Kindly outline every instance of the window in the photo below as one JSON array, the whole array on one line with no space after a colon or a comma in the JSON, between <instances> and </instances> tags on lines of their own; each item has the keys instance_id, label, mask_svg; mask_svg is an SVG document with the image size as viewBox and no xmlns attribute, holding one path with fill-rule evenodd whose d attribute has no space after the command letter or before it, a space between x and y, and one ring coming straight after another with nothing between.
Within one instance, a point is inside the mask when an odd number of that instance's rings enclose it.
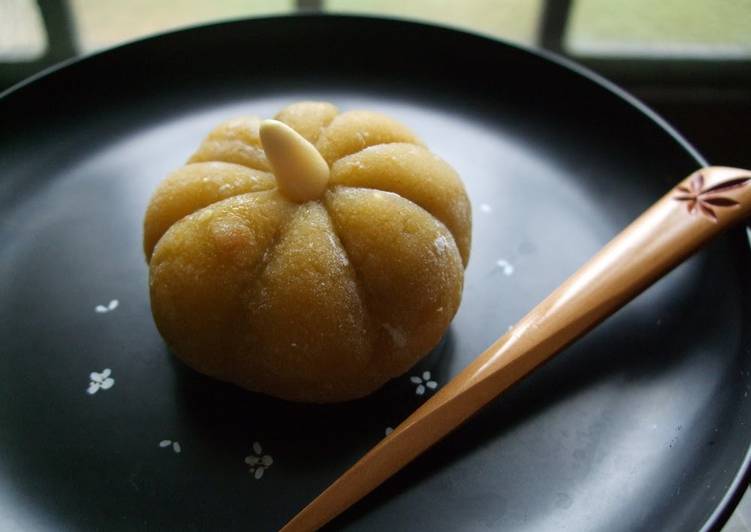
<instances>
[{"instance_id":1,"label":"window","mask_svg":"<svg viewBox=\"0 0 751 532\"><path fill-rule=\"evenodd\" d=\"M700 82L706 85L746 89L751 77L751 0L541 0L212 0L133 0L126 2L103 0L0 0L0 89L65 58L165 30L229 18L290 13L302 11L383 15L433 22L472 30L532 46L540 46L568 55L622 84L657 83L677 86Z\"/></svg>"},{"instance_id":2,"label":"window","mask_svg":"<svg viewBox=\"0 0 751 532\"><path fill-rule=\"evenodd\" d=\"M85 52L155 33L195 24L232 18L289 13L295 8L292 0L225 0L217 1L195 0L173 0L165 1L143 0L130 0L126 2L95 0L70 0L73 22L76 29L76 41L81 51Z\"/></svg>"},{"instance_id":3,"label":"window","mask_svg":"<svg viewBox=\"0 0 751 532\"><path fill-rule=\"evenodd\" d=\"M34 0L0 0L0 61L16 62L34 60L42 56L46 50L47 46L46 34L38 7Z\"/></svg>"},{"instance_id":4,"label":"window","mask_svg":"<svg viewBox=\"0 0 751 532\"><path fill-rule=\"evenodd\" d=\"M585 57L635 57L697 59L751 59L751 0L632 0L624 1L602 0L575 0L572 5L568 27L565 36L563 49L571 55Z\"/></svg>"},{"instance_id":5,"label":"window","mask_svg":"<svg viewBox=\"0 0 751 532\"><path fill-rule=\"evenodd\" d=\"M542 9L543 0L476 0L472 1L438 0L328 0L322 5L327 12L338 13L385 15L418 19L464 28L531 45L536 45L540 13Z\"/></svg>"}]
</instances>

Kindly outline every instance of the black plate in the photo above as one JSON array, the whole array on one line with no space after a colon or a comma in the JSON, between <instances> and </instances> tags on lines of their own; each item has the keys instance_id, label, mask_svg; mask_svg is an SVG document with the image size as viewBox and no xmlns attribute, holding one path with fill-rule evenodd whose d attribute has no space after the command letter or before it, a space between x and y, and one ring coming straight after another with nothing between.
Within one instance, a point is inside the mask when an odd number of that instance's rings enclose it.
<instances>
[{"instance_id":1,"label":"black plate","mask_svg":"<svg viewBox=\"0 0 751 532\"><path fill-rule=\"evenodd\" d=\"M341 17L294 17L241 21L195 28L143 40L73 62L12 90L0 99L0 243L0 529L16 526L24 530L271 530L279 527L428 396L418 396L409 377L428 371L440 387L655 199L704 162L674 131L637 103L598 78L559 60L471 34L400 21ZM464 177L474 206L474 239L463 304L443 344L413 371L363 401L325 407L290 404L255 395L195 374L172 359L152 324L140 240L143 209L158 180L185 160L212 124L236 114L271 115L284 105L302 98L329 99L344 109L363 107L383 111L408 124ZM743 230L721 238L517 387L332 525L335 530L688 530L720 526L742 490L751 433L748 246ZM275 461L257 481L244 461L255 441ZM89 395L90 372L110 368L114 386Z\"/></svg>"}]
</instances>

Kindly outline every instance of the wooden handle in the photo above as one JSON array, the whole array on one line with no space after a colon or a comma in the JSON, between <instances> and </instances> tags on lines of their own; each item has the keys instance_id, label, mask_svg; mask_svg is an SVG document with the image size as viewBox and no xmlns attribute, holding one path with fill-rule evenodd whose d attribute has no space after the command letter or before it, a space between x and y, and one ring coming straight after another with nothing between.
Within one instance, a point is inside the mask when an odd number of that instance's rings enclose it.
<instances>
[{"instance_id":1,"label":"wooden handle","mask_svg":"<svg viewBox=\"0 0 751 532\"><path fill-rule=\"evenodd\" d=\"M644 213L527 315L509 332L496 341L466 368L417 410L285 526L283 532L316 530L345 510L454 429L494 398L621 307L719 233L751 213L751 171L724 167L707 167L692 174Z\"/></svg>"}]
</instances>

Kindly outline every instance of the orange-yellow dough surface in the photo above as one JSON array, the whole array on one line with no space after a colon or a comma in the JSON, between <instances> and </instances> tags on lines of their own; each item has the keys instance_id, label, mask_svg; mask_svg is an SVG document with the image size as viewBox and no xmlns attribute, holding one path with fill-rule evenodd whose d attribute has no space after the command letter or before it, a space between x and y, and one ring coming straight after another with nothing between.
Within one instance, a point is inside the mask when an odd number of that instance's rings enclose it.
<instances>
[{"instance_id":1,"label":"orange-yellow dough surface","mask_svg":"<svg viewBox=\"0 0 751 532\"><path fill-rule=\"evenodd\" d=\"M162 181L151 199L144 221L144 249L150 270L151 307L158 329L177 356L196 370L251 390L294 401L333 402L362 397L406 371L438 343L459 307L471 240L470 205L460 178L450 166L429 151L406 127L382 115L364 111L339 113L333 104L303 101L285 108L276 116L314 146L330 168L330 176L321 196L305 201L292 201L278 185L259 135L260 120L251 117L229 120L213 130L186 164Z\"/></svg>"}]
</instances>

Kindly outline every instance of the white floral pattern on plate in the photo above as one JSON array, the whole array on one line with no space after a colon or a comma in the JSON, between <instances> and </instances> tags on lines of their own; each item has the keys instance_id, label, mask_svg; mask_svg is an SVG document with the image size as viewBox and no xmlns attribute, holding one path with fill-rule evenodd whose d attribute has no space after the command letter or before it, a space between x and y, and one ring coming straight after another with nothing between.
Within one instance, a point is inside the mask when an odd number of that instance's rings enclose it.
<instances>
[{"instance_id":1,"label":"white floral pattern on plate","mask_svg":"<svg viewBox=\"0 0 751 532\"><path fill-rule=\"evenodd\" d=\"M267 454L263 454L263 450L261 444L257 441L252 444L252 453L248 456L245 457L244 462L251 467L249 467L249 473L253 474L255 479L259 480L263 477L265 470L269 468L274 462L272 457Z\"/></svg>"},{"instance_id":2,"label":"white floral pattern on plate","mask_svg":"<svg viewBox=\"0 0 751 532\"><path fill-rule=\"evenodd\" d=\"M115 383L114 378L110 377L111 373L111 369L107 368L100 373L94 372L90 373L90 383L87 392L90 395L96 394L99 390L109 390Z\"/></svg>"},{"instance_id":3,"label":"white floral pattern on plate","mask_svg":"<svg viewBox=\"0 0 751 532\"><path fill-rule=\"evenodd\" d=\"M107 313L115 310L119 306L119 302L117 299L113 299L106 305L97 305L95 308L95 312L100 313Z\"/></svg>"},{"instance_id":4,"label":"white floral pattern on plate","mask_svg":"<svg viewBox=\"0 0 751 532\"><path fill-rule=\"evenodd\" d=\"M419 376L411 376L410 379L411 382L416 385L415 391L416 395L420 396L424 395L427 389L434 390L437 388L437 382L431 379L431 371L425 371Z\"/></svg>"},{"instance_id":5,"label":"white floral pattern on plate","mask_svg":"<svg viewBox=\"0 0 751 532\"><path fill-rule=\"evenodd\" d=\"M514 266L508 261L504 259L500 259L496 261L496 267L501 270L504 275L509 276L514 273Z\"/></svg>"},{"instance_id":6,"label":"white floral pattern on plate","mask_svg":"<svg viewBox=\"0 0 751 532\"><path fill-rule=\"evenodd\" d=\"M174 453L179 454L181 453L181 445L178 441L174 441L166 439L159 442L159 447L162 448L171 447Z\"/></svg>"}]
</instances>

